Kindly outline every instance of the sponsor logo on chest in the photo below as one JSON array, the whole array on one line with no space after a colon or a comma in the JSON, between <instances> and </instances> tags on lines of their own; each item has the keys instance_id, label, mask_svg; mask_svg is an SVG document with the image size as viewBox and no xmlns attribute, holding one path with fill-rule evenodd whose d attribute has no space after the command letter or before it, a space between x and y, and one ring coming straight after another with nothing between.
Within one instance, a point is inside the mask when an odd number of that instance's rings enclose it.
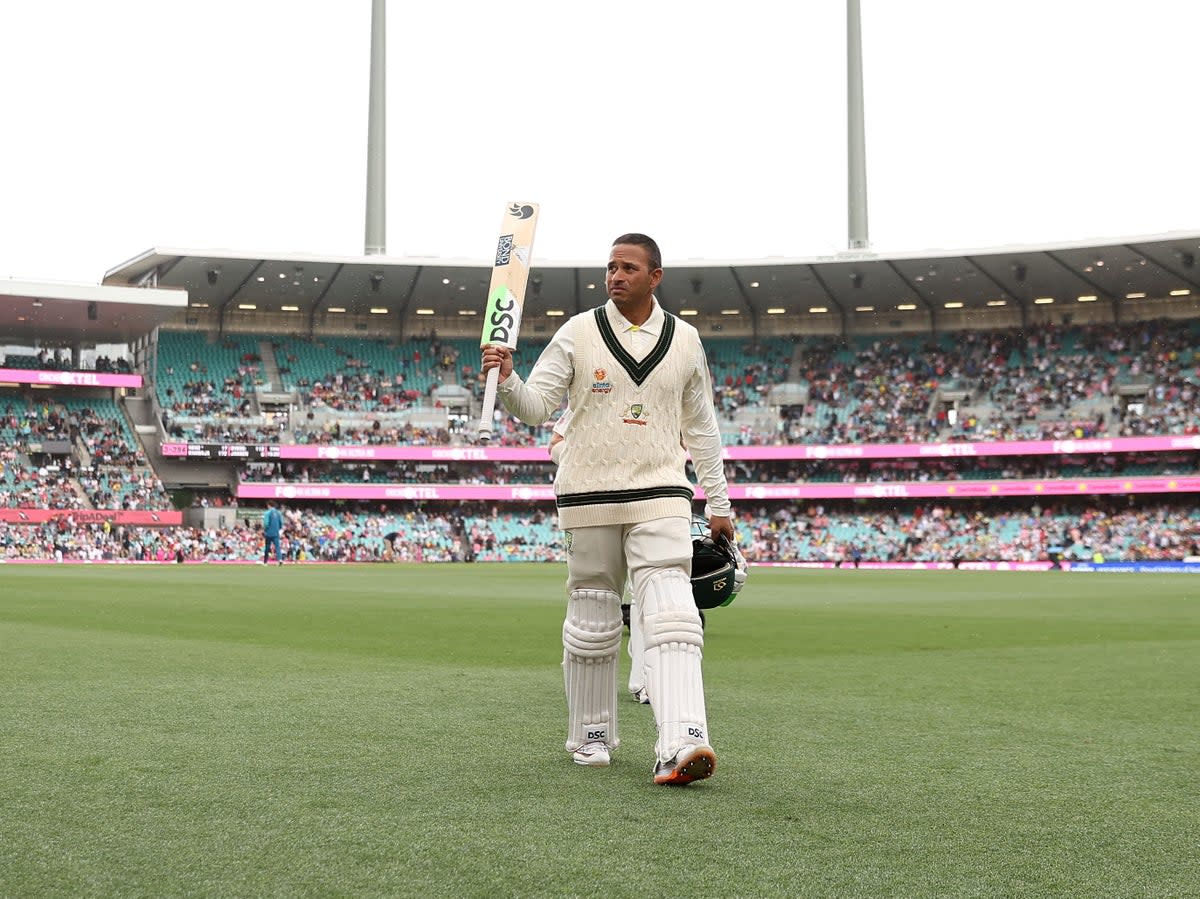
<instances>
[{"instance_id":1,"label":"sponsor logo on chest","mask_svg":"<svg viewBox=\"0 0 1200 899\"><path fill-rule=\"evenodd\" d=\"M612 382L608 380L605 368L596 368L593 373L594 380L591 389L591 393L607 394L611 392L613 388Z\"/></svg>"}]
</instances>

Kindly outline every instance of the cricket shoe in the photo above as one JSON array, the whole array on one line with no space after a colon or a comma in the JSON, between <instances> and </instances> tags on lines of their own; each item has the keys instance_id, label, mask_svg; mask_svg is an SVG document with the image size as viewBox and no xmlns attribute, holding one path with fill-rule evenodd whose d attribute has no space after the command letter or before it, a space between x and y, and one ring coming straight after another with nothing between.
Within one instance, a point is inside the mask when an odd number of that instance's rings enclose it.
<instances>
[{"instance_id":1,"label":"cricket shoe","mask_svg":"<svg viewBox=\"0 0 1200 899\"><path fill-rule=\"evenodd\" d=\"M610 755L608 747L603 742L589 742L573 752L573 761L579 765L593 767L607 767L610 763Z\"/></svg>"},{"instance_id":2,"label":"cricket shoe","mask_svg":"<svg viewBox=\"0 0 1200 899\"><path fill-rule=\"evenodd\" d=\"M716 765L715 751L709 746L701 744L683 747L672 760L657 763L654 772L654 783L660 785L685 785L693 781L709 778L714 773Z\"/></svg>"},{"instance_id":3,"label":"cricket shoe","mask_svg":"<svg viewBox=\"0 0 1200 899\"><path fill-rule=\"evenodd\" d=\"M643 686L630 691L634 699L641 704L650 704L650 699L647 688Z\"/></svg>"}]
</instances>

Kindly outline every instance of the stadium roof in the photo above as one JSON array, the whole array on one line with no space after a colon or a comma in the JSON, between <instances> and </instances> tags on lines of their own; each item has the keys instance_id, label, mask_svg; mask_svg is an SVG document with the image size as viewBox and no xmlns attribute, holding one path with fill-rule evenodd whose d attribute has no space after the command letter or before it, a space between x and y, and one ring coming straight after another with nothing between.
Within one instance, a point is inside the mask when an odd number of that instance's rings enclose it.
<instances>
[{"instance_id":1,"label":"stadium roof","mask_svg":"<svg viewBox=\"0 0 1200 899\"><path fill-rule=\"evenodd\" d=\"M186 291L175 289L144 290L125 287L6 281L0 283L0 341L30 344L42 341L78 341L85 338L90 343L126 343L146 335L158 325L173 318L189 304Z\"/></svg>"},{"instance_id":2,"label":"stadium roof","mask_svg":"<svg viewBox=\"0 0 1200 899\"><path fill-rule=\"evenodd\" d=\"M936 317L945 309L977 312L984 316L1002 306L1017 307L1023 313L1037 303L1117 302L1138 297L1200 296L1200 272L1193 267L1200 252L1200 233L1176 233L1107 241L888 254L853 252L813 258L667 262L659 296L671 311L695 310L697 315L748 314L763 328L790 317L829 313L853 323L854 317L923 310ZM400 316L406 327L418 309L435 309L439 315L472 315L483 309L491 262L433 258L329 257L157 248L108 271L103 284L184 289L192 306L224 312L250 308L261 311L323 314L332 311ZM535 258L523 319L574 313L596 305L603 297L603 262L537 262Z\"/></svg>"}]
</instances>

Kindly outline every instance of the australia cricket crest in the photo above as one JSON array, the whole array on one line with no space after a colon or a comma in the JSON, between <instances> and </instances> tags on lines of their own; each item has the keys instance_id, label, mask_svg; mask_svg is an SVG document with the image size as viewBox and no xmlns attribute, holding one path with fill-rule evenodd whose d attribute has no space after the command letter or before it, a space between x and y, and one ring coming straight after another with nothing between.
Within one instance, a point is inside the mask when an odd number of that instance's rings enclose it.
<instances>
[{"instance_id":1,"label":"australia cricket crest","mask_svg":"<svg viewBox=\"0 0 1200 899\"><path fill-rule=\"evenodd\" d=\"M648 412L642 403L634 403L627 406L622 416L623 423L634 425L647 425Z\"/></svg>"}]
</instances>

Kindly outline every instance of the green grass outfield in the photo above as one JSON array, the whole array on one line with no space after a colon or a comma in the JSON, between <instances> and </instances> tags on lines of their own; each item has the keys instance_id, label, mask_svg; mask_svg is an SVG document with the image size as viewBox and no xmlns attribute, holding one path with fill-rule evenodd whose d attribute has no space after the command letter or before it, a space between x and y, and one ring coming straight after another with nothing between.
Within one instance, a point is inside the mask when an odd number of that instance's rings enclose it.
<instances>
[{"instance_id":1,"label":"green grass outfield","mask_svg":"<svg viewBox=\"0 0 1200 899\"><path fill-rule=\"evenodd\" d=\"M705 664L711 731L720 761L715 778L682 789L652 786L652 712L628 700L621 703L622 744L608 770L575 767L563 749L565 715L559 666L564 570L560 565L162 567L0 566L0 896L81 896L747 896L1200 896L1200 578L1174 575L756 570L738 603L709 615Z\"/></svg>"}]
</instances>

